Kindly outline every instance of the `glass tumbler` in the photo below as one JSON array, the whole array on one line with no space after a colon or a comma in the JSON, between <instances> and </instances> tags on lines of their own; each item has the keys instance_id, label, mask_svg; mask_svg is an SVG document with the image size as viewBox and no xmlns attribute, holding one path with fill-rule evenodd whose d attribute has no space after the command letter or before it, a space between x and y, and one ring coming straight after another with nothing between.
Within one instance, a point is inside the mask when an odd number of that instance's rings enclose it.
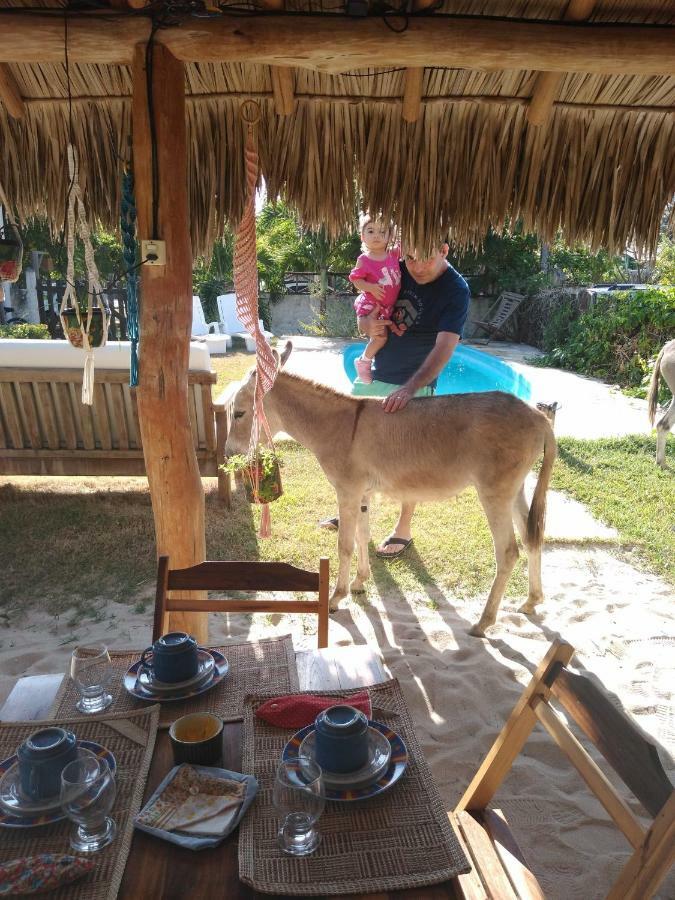
<instances>
[{"instance_id":1,"label":"glass tumbler","mask_svg":"<svg viewBox=\"0 0 675 900\"><path fill-rule=\"evenodd\" d=\"M106 760L91 755L81 757L67 765L63 770L61 777L61 807L65 813L75 824L70 841L71 847L75 850L86 853L98 851L112 842L116 833L116 824L109 815L116 797L116 785L114 776Z\"/></svg>"},{"instance_id":2,"label":"glass tumbler","mask_svg":"<svg viewBox=\"0 0 675 900\"><path fill-rule=\"evenodd\" d=\"M81 696L76 706L79 711L86 714L98 713L106 709L112 702L112 697L107 691L113 673L111 660L107 646L100 644L78 647L72 652L70 674L76 685Z\"/></svg>"},{"instance_id":3,"label":"glass tumbler","mask_svg":"<svg viewBox=\"0 0 675 900\"><path fill-rule=\"evenodd\" d=\"M309 855L317 848L321 837L315 824L325 808L325 794L322 779L322 771L319 765L308 757L300 756L293 760L280 762L277 769L273 794L273 804L283 819L278 834L278 843L283 852L290 855L299 856Z\"/></svg>"}]
</instances>

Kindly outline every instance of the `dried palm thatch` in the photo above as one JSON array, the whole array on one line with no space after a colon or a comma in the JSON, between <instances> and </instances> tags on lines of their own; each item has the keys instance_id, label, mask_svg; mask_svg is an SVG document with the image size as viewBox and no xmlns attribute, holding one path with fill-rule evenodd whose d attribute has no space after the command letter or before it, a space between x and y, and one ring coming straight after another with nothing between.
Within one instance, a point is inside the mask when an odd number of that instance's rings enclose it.
<instances>
[{"instance_id":1,"label":"dried palm thatch","mask_svg":"<svg viewBox=\"0 0 675 900\"><path fill-rule=\"evenodd\" d=\"M537 75L533 72L425 68L422 113L414 124L401 119L404 69L369 70L332 76L305 69L294 70L296 106L292 116L276 116L269 67L255 64L191 64L186 67L188 102L188 181L194 254L208 252L227 222L237 223L244 203L244 133L239 116L240 103L247 97L257 98L261 106L260 143L261 173L270 195L286 198L308 226L325 226L332 235L353 227L358 206L381 210L401 223L404 240L420 248L432 246L446 232L460 245L479 242L489 226L500 228L505 219L519 219L548 240L562 227L568 239L621 250L628 243L653 248L663 212L675 192L675 77L568 75L563 79L550 123L540 129L529 124L525 113ZM10 65L28 112L22 120L11 119L0 103L0 178L21 215L44 214L54 223L62 223L67 185L65 152L68 136L67 84L63 65ZM91 213L110 227L117 223L120 160L129 154L131 74L124 66L71 65L72 115L86 193ZM598 0L593 17L596 21L675 23L672 0ZM564 12L566 0L501 0L490 5L490 15L558 19ZM481 0L445 0L444 11L480 15L485 7ZM307 10L307 2L296 0L287 9ZM18 0L0 0L0 6L18 5Z\"/></svg>"}]
</instances>

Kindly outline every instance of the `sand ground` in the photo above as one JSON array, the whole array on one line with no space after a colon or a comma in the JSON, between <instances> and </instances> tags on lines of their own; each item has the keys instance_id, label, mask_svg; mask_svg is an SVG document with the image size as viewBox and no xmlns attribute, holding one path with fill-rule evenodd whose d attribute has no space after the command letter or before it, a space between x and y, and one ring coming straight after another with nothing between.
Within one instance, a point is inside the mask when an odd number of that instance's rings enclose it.
<instances>
[{"instance_id":1,"label":"sand ground","mask_svg":"<svg viewBox=\"0 0 675 900\"><path fill-rule=\"evenodd\" d=\"M655 741L671 780L675 780L675 714L672 700L675 639L672 586L613 554L612 532L578 504L551 493L542 573L546 599L538 615L526 617L515 611L523 598L507 595L498 620L485 641L470 637L466 631L479 613L485 598L456 596L433 588L423 595L403 595L393 577L382 578L367 605L345 600L330 623L330 644L369 644L379 649L391 673L400 680L418 726L418 736L448 808L452 808L507 717L525 683L552 639L560 635L576 647L575 666L593 673L602 681L611 696ZM594 900L604 895L630 850L626 842L545 732L539 726L494 800L505 812L545 891L553 900ZM101 596L96 621L79 622L74 630L69 612L56 619L33 609L0 632L0 703L19 675L64 671L72 650L74 633L79 643L104 640L112 647L146 647L151 637L151 609L142 613ZM545 372L523 364L524 349L502 348L542 391L535 399L562 402L556 432L588 437L646 431L646 403L628 400L604 384L565 373ZM299 616L260 617L211 615L210 630L212 644L291 632L297 649L315 646L314 624ZM295 358L295 369L339 384L339 344L313 346L310 338ZM675 876L656 895L665 899L675 897Z\"/></svg>"}]
</instances>

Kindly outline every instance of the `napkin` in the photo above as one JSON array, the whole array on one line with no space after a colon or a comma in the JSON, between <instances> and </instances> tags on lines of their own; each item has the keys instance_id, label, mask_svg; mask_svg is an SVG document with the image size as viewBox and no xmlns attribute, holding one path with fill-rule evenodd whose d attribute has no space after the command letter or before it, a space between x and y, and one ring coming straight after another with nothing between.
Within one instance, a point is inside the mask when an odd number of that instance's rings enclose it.
<instances>
[{"instance_id":1,"label":"napkin","mask_svg":"<svg viewBox=\"0 0 675 900\"><path fill-rule=\"evenodd\" d=\"M302 728L313 723L316 717L321 711L337 704L344 704L352 706L365 713L369 720L372 716L371 702L368 690L362 690L349 696L340 698L312 695L286 695L273 698L267 701L256 710L256 716L266 722L275 726L285 728Z\"/></svg>"},{"instance_id":2,"label":"napkin","mask_svg":"<svg viewBox=\"0 0 675 900\"><path fill-rule=\"evenodd\" d=\"M68 855L50 854L41 854L15 859L0 865L0 896L22 896L50 891L80 878L92 871L95 865L95 860Z\"/></svg>"}]
</instances>

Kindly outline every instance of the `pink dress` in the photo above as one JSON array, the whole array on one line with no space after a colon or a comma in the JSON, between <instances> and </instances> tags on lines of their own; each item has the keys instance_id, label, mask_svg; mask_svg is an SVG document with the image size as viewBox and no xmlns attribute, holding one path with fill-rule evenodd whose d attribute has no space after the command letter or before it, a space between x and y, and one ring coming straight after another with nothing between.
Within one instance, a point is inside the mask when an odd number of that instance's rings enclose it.
<instances>
[{"instance_id":1,"label":"pink dress","mask_svg":"<svg viewBox=\"0 0 675 900\"><path fill-rule=\"evenodd\" d=\"M380 260L374 260L364 253L359 256L355 265L350 274L350 280L359 279L384 286L385 291L383 301L376 301L372 294L365 292L359 294L354 303L354 308L358 316L367 316L380 304L380 318L389 318L400 291L401 274L399 262L400 258L400 249L396 247L387 253L386 259Z\"/></svg>"}]
</instances>

